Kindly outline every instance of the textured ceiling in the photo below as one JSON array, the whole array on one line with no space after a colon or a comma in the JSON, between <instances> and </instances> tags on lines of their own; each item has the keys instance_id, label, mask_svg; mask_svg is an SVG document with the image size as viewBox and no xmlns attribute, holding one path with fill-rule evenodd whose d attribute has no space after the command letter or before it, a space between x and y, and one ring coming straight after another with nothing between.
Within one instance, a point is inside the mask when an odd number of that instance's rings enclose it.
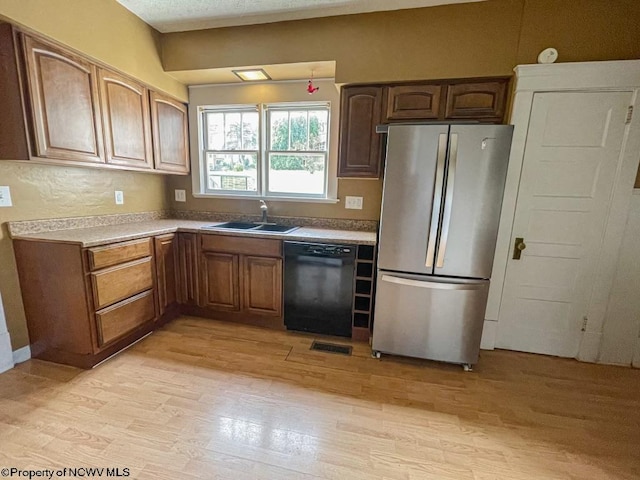
<instances>
[{"instance_id":1,"label":"textured ceiling","mask_svg":"<svg viewBox=\"0 0 640 480\"><path fill-rule=\"evenodd\" d=\"M369 12L426 7L445 4L464 3L483 0L314 0L138 0L116 0L121 4L149 24L161 32L171 32L263 23Z\"/></svg>"}]
</instances>

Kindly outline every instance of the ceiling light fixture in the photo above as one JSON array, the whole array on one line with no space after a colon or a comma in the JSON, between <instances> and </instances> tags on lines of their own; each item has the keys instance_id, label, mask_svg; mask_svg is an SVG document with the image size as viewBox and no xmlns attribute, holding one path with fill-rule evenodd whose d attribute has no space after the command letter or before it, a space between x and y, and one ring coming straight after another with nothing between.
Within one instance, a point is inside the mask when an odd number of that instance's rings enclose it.
<instances>
[{"instance_id":1,"label":"ceiling light fixture","mask_svg":"<svg viewBox=\"0 0 640 480\"><path fill-rule=\"evenodd\" d=\"M231 71L243 81L258 81L271 80L271 77L261 68L257 69L233 70Z\"/></svg>"}]
</instances>

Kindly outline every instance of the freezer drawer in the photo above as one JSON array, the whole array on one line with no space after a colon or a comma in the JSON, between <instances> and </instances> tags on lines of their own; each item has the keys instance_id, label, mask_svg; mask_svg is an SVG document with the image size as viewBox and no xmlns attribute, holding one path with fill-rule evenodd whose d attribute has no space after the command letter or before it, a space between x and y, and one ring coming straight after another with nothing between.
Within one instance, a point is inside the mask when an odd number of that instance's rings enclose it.
<instances>
[{"instance_id":1,"label":"freezer drawer","mask_svg":"<svg viewBox=\"0 0 640 480\"><path fill-rule=\"evenodd\" d=\"M433 360L464 364L476 364L478 357L489 285L489 280L467 280L379 271L377 278L376 307L372 346L374 351Z\"/></svg>"}]
</instances>

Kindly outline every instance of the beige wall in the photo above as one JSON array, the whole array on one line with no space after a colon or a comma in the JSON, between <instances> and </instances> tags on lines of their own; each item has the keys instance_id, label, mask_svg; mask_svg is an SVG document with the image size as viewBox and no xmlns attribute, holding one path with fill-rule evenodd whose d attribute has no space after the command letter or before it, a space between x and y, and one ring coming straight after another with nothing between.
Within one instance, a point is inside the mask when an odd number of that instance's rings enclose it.
<instances>
[{"instance_id":1,"label":"beige wall","mask_svg":"<svg viewBox=\"0 0 640 480\"><path fill-rule=\"evenodd\" d=\"M164 178L158 175L127 172L116 172L83 168L49 166L0 160L0 185L10 186L14 207L0 208L0 285L13 349L28 345L28 337L11 242L8 237L5 221L160 210L165 207ZM0 0L0 16L33 29L146 82L155 88L186 100L186 88L163 72L158 52L159 34L113 0ZM124 190L125 202L124 206L116 206L113 198L115 189Z\"/></svg>"},{"instance_id":2,"label":"beige wall","mask_svg":"<svg viewBox=\"0 0 640 480\"><path fill-rule=\"evenodd\" d=\"M498 75L509 75L517 63L535 63L538 54L543 48L554 46L558 49L560 61L581 61L640 58L640 0L490 0L484 2L277 23L167 34L162 36L163 63L167 71L322 60L336 60L336 81L342 83Z\"/></svg>"},{"instance_id":3,"label":"beige wall","mask_svg":"<svg viewBox=\"0 0 640 480\"><path fill-rule=\"evenodd\" d=\"M346 16L167 34L162 35L164 67L169 71L325 60L336 60L336 81L340 83L376 82L380 81L509 75L518 63L535 63L538 54L544 47L555 46L559 51L561 61L583 61L640 58L640 0L490 0L484 2ZM283 215L378 219L381 194L381 181L339 180L338 196L355 195L364 197L364 210L345 210L343 202L335 205L274 202L272 212ZM256 201L195 199L189 195L186 204L173 204L173 188L184 188L190 193L190 179L174 177L168 181L168 201L179 208L245 213L257 213Z\"/></svg>"},{"instance_id":4,"label":"beige wall","mask_svg":"<svg viewBox=\"0 0 640 480\"><path fill-rule=\"evenodd\" d=\"M285 82L269 84L214 86L191 88L189 97L190 111L190 125L197 125L197 107L207 105L223 105L315 101L327 101L331 103L331 121L329 157L329 170L336 173L338 150L339 103L339 92L332 81L315 81L320 90L310 97L306 91L306 82ZM363 210L346 210L343 202L330 204L274 201L269 201L269 213L273 215L346 218L361 219L378 219L381 200L381 180L339 180L337 187L338 198L343 199L346 195L363 196ZM174 209L259 214L257 199L231 199L193 198L190 177L168 177L167 182L167 202ZM199 159L198 133L196 128L191 128L191 154L193 159ZM187 202L174 202L174 192L176 188L185 189L187 193Z\"/></svg>"}]
</instances>

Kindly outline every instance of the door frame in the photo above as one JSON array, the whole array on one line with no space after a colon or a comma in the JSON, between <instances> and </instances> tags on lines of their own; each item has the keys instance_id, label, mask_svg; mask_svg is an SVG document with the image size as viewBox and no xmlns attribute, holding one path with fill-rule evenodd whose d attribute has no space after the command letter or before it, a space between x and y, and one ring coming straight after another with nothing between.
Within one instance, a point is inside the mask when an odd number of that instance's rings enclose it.
<instances>
[{"instance_id":1,"label":"door frame","mask_svg":"<svg viewBox=\"0 0 640 480\"><path fill-rule=\"evenodd\" d=\"M613 284L617 261L628 214L633 187L640 158L640 60L585 62L539 65L520 65L515 68L516 80L509 122L514 125L514 130L493 267L481 347L485 349L494 349L507 265L511 252L511 240L531 112L535 93L548 92L569 92L626 91L633 92L632 103L634 114L631 122L626 126L621 153L613 189L601 247L597 261L598 266L588 310L588 323L582 339L577 359L594 363L598 358L609 295Z\"/></svg>"}]
</instances>

